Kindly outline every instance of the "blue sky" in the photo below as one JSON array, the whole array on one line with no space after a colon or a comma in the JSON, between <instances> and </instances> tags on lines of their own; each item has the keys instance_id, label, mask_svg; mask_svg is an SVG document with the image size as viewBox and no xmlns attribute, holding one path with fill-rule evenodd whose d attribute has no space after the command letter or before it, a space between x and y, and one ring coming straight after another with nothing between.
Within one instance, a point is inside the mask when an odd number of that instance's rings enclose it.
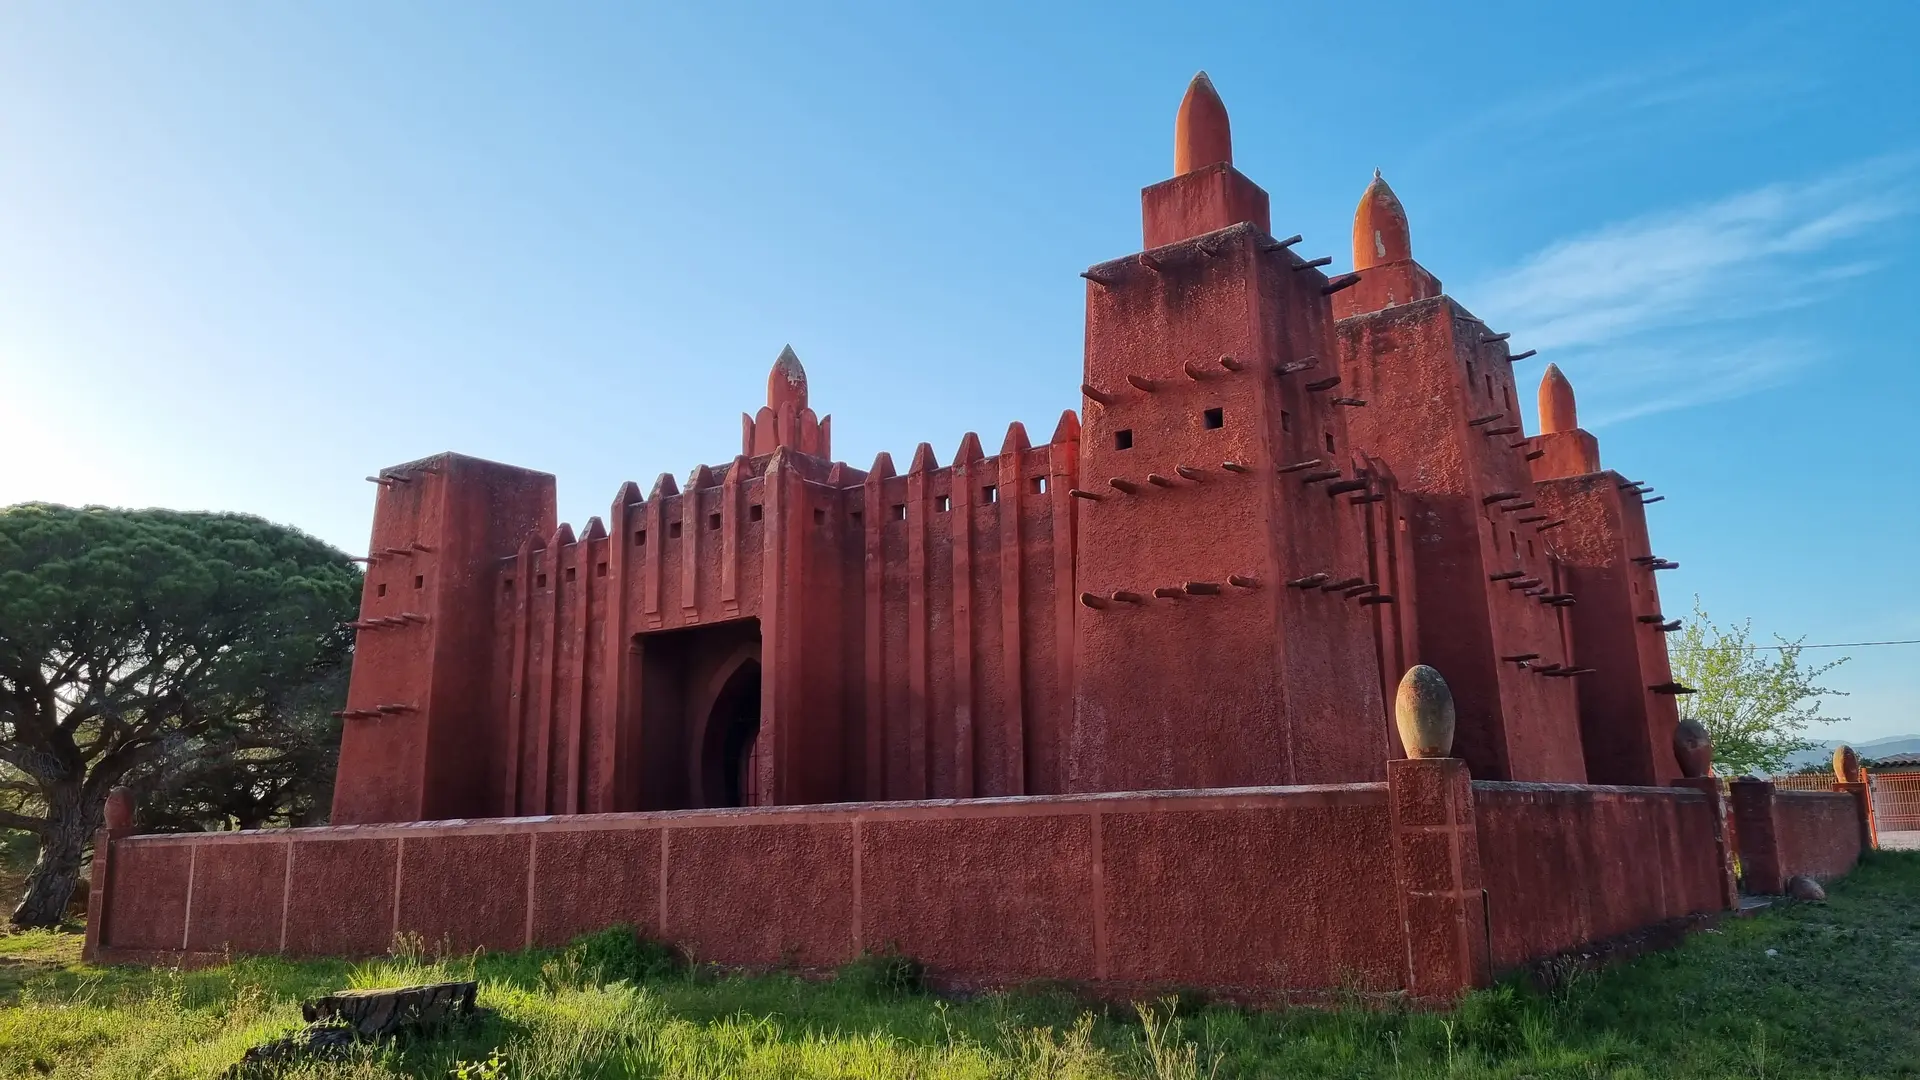
<instances>
[{"instance_id":1,"label":"blue sky","mask_svg":"<svg viewBox=\"0 0 1920 1080\"><path fill-rule=\"evenodd\" d=\"M923 438L946 460L968 429L993 446L1012 419L1043 436L1078 397L1084 267L1138 249L1138 189L1169 174L1174 109L1193 71L1207 69L1233 112L1237 164L1272 194L1275 229L1345 267L1352 209L1373 168L1383 168L1411 214L1416 254L1461 301L1541 355L1569 373L1608 464L1670 496L1651 510L1658 553L1683 563L1663 584L1674 615L1698 592L1714 616L1818 642L1920 637L1910 466L1920 443L1919 306L1920 6L1881 4L1061 4L700 6L697 12L626 4L340 3L0 6L0 504L28 499L244 510L298 525L352 551L365 547L376 468L449 448L557 473L564 517L602 513L620 482L730 459L776 353L790 341L808 366L815 408L833 414L836 455L864 467L883 448L902 461ZM1920 647L1855 650L1828 711L1853 717L1823 734L1860 740L1920 730Z\"/></svg>"}]
</instances>

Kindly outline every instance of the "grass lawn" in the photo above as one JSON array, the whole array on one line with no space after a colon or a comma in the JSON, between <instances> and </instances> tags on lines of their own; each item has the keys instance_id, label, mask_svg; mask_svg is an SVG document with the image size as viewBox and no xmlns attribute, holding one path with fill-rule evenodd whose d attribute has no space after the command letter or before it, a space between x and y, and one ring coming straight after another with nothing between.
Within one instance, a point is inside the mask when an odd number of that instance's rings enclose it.
<instances>
[{"instance_id":1,"label":"grass lawn","mask_svg":"<svg viewBox=\"0 0 1920 1080\"><path fill-rule=\"evenodd\" d=\"M1876 853L1822 905L1789 905L1691 937L1684 947L1571 979L1550 993L1508 984L1470 997L1452 1015L1355 1008L1259 1013L1167 1001L1107 1009L1041 988L958 1001L900 989L895 965L866 961L823 983L784 975L734 976L703 970L652 971L649 956L602 935L572 950L429 959L412 950L366 964L245 959L197 972L89 967L78 962L78 936L40 932L0 938L0 1077L216 1077L248 1048L298 1026L298 1001L335 988L472 977L481 980L481 1003L498 1011L454 1040L385 1048L350 1063L311 1067L286 1075L306 1077L457 1077L468 1080L546 1077L1200 1078L1391 1077L1920 1077L1920 854Z\"/></svg>"}]
</instances>

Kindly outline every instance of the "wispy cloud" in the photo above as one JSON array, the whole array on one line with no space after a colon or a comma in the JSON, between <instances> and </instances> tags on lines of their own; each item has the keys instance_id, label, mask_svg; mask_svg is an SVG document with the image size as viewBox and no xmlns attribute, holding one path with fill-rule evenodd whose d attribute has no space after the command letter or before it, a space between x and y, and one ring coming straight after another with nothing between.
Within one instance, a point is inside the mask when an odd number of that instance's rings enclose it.
<instances>
[{"instance_id":1,"label":"wispy cloud","mask_svg":"<svg viewBox=\"0 0 1920 1080\"><path fill-rule=\"evenodd\" d=\"M1462 294L1533 349L1553 350L1555 360L1578 369L1583 398L1599 398L1592 425L1753 392L1792 378L1796 371L1823 358L1819 342L1782 330L1781 312L1818 302L1878 265L1879 230L1915 209L1900 185L1914 171L1914 156L1871 160L1806 182L1773 184L1703 203L1621 222L1550 245Z\"/></svg>"}]
</instances>

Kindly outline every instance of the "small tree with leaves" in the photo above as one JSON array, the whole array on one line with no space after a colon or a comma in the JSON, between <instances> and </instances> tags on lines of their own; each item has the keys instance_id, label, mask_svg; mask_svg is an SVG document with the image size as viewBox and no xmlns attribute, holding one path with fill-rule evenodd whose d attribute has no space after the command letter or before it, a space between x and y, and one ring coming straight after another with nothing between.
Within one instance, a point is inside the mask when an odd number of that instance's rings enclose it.
<instances>
[{"instance_id":1,"label":"small tree with leaves","mask_svg":"<svg viewBox=\"0 0 1920 1080\"><path fill-rule=\"evenodd\" d=\"M1846 656L1818 666L1802 662L1803 639L1789 641L1777 636L1773 645L1755 645L1750 621L1724 628L1713 623L1696 597L1692 616L1669 647L1675 679L1696 691L1682 698L1682 716L1702 722L1712 737L1714 768L1720 775L1771 774L1785 770L1792 756L1816 745L1802 735L1810 726L1845 719L1821 715L1821 696L1844 694L1818 684L1821 677L1846 661Z\"/></svg>"},{"instance_id":2,"label":"small tree with leaves","mask_svg":"<svg viewBox=\"0 0 1920 1080\"><path fill-rule=\"evenodd\" d=\"M11 922L19 928L57 925L74 888L86 846L102 820L108 791L131 776L158 785L186 764L204 765L290 717L341 650L339 622L353 617L361 575L343 553L302 532L243 515L25 505L0 509L0 826L31 831L39 838L39 854Z\"/></svg>"}]
</instances>

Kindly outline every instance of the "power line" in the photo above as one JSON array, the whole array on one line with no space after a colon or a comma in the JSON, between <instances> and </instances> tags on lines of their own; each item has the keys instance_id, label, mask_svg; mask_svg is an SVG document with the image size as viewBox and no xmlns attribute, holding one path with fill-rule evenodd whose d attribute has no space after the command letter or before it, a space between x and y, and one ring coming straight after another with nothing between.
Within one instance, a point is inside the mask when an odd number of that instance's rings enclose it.
<instances>
[{"instance_id":1,"label":"power line","mask_svg":"<svg viewBox=\"0 0 1920 1080\"><path fill-rule=\"evenodd\" d=\"M1920 644L1920 639L1903 639L1899 640L1866 641L1862 642L1774 645L1750 645L1739 647L1746 651L1769 650L1779 650L1787 648L1810 649L1855 648ZM1702 651L1711 650L1712 646L1704 646L1691 649L1679 649L1673 651Z\"/></svg>"}]
</instances>

